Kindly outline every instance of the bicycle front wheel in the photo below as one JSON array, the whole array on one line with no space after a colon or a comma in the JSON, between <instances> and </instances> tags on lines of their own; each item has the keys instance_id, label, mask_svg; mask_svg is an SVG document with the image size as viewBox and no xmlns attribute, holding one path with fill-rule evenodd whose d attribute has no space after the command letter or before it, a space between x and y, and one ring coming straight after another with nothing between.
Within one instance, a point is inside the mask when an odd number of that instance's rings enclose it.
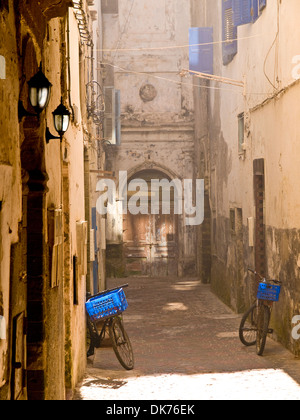
<instances>
[{"instance_id":1,"label":"bicycle front wheel","mask_svg":"<svg viewBox=\"0 0 300 420\"><path fill-rule=\"evenodd\" d=\"M119 317L114 317L111 322L109 328L109 332L115 354L119 361L122 366L127 370L132 370L134 367L134 359L133 352L130 340L126 332L121 318Z\"/></svg>"},{"instance_id":2,"label":"bicycle front wheel","mask_svg":"<svg viewBox=\"0 0 300 420\"><path fill-rule=\"evenodd\" d=\"M240 327L239 330L239 337L241 341L244 345L248 347L253 346L256 344L257 329L257 307L256 303L252 305L252 306L244 315L241 321Z\"/></svg>"},{"instance_id":3,"label":"bicycle front wheel","mask_svg":"<svg viewBox=\"0 0 300 420\"><path fill-rule=\"evenodd\" d=\"M257 336L256 345L257 355L262 356L265 348L267 337L269 327L270 317L270 311L268 307L262 304L259 309L257 324Z\"/></svg>"}]
</instances>

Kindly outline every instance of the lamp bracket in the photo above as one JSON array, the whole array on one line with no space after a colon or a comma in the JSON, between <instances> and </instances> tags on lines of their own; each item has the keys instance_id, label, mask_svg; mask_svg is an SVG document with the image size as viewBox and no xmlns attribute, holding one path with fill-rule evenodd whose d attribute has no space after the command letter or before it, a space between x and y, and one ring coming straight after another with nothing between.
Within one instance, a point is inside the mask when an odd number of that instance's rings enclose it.
<instances>
[{"instance_id":1,"label":"lamp bracket","mask_svg":"<svg viewBox=\"0 0 300 420\"><path fill-rule=\"evenodd\" d=\"M37 117L39 120L39 116L38 114L34 114L29 112L25 109L22 101L19 101L18 106L18 114L19 122L21 122L22 121L24 117L28 116Z\"/></svg>"},{"instance_id":2,"label":"lamp bracket","mask_svg":"<svg viewBox=\"0 0 300 420\"><path fill-rule=\"evenodd\" d=\"M46 131L45 135L46 139L46 143L49 144L50 140L54 139L58 139L62 140L61 137L59 137L52 135L48 127L46 127Z\"/></svg>"}]
</instances>

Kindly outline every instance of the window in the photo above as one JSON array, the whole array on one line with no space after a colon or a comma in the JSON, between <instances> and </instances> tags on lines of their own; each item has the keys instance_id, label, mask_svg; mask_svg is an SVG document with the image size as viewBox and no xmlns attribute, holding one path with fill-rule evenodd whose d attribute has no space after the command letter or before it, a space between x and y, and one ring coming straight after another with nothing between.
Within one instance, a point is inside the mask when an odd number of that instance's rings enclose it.
<instances>
[{"instance_id":1,"label":"window","mask_svg":"<svg viewBox=\"0 0 300 420\"><path fill-rule=\"evenodd\" d=\"M228 65L237 53L238 46L237 45L237 27L246 24L255 22L259 17L262 11L266 6L267 0L222 0L222 19L223 41L223 64Z\"/></svg>"},{"instance_id":2,"label":"window","mask_svg":"<svg viewBox=\"0 0 300 420\"><path fill-rule=\"evenodd\" d=\"M254 23L258 18L261 12L266 6L266 0L233 0L234 22L234 26L238 26L250 23Z\"/></svg>"},{"instance_id":3,"label":"window","mask_svg":"<svg viewBox=\"0 0 300 420\"><path fill-rule=\"evenodd\" d=\"M189 67L190 70L208 74L213 74L213 28L199 28L195 27L189 29L189 58L190 62Z\"/></svg>"},{"instance_id":4,"label":"window","mask_svg":"<svg viewBox=\"0 0 300 420\"><path fill-rule=\"evenodd\" d=\"M230 229L232 234L235 234L239 236L243 234L243 212L241 208L230 208Z\"/></svg>"},{"instance_id":5,"label":"window","mask_svg":"<svg viewBox=\"0 0 300 420\"><path fill-rule=\"evenodd\" d=\"M0 55L0 79L5 80L6 78L6 61L4 56Z\"/></svg>"},{"instance_id":6,"label":"window","mask_svg":"<svg viewBox=\"0 0 300 420\"><path fill-rule=\"evenodd\" d=\"M104 132L104 138L108 141L113 145L121 145L121 102L120 91L115 89L114 87L104 87L105 107Z\"/></svg>"},{"instance_id":7,"label":"window","mask_svg":"<svg viewBox=\"0 0 300 420\"><path fill-rule=\"evenodd\" d=\"M233 208L234 209L230 209L230 229L232 233L235 233L235 209Z\"/></svg>"},{"instance_id":8,"label":"window","mask_svg":"<svg viewBox=\"0 0 300 420\"><path fill-rule=\"evenodd\" d=\"M234 24L233 7L233 0L222 0L222 22L223 42L223 49L223 64L228 65L232 61L234 57L237 53L237 28Z\"/></svg>"},{"instance_id":9,"label":"window","mask_svg":"<svg viewBox=\"0 0 300 420\"><path fill-rule=\"evenodd\" d=\"M241 236L243 233L243 212L242 208L236 208L236 215L235 228L237 235Z\"/></svg>"},{"instance_id":10,"label":"window","mask_svg":"<svg viewBox=\"0 0 300 420\"><path fill-rule=\"evenodd\" d=\"M1 315L0 316L0 340L6 340L6 322L5 318Z\"/></svg>"},{"instance_id":11,"label":"window","mask_svg":"<svg viewBox=\"0 0 300 420\"><path fill-rule=\"evenodd\" d=\"M238 115L238 149L239 153L243 153L244 149L243 147L244 145L244 140L245 126L245 122L244 113L242 113Z\"/></svg>"}]
</instances>

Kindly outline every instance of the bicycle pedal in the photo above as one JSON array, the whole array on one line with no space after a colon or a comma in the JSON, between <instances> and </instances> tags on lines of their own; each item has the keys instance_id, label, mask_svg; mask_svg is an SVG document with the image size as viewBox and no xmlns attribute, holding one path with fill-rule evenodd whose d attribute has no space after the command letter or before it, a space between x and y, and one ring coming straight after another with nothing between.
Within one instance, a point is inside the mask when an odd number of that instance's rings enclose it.
<instances>
[{"instance_id":1,"label":"bicycle pedal","mask_svg":"<svg viewBox=\"0 0 300 420\"><path fill-rule=\"evenodd\" d=\"M273 334L274 330L272 329L268 329L268 334Z\"/></svg>"}]
</instances>

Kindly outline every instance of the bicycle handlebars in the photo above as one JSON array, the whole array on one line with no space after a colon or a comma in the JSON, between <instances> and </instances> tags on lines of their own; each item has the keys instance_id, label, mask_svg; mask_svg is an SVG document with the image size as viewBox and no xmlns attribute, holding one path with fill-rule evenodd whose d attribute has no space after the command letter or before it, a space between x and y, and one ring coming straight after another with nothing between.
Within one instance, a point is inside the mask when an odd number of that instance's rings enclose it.
<instances>
[{"instance_id":1,"label":"bicycle handlebars","mask_svg":"<svg viewBox=\"0 0 300 420\"><path fill-rule=\"evenodd\" d=\"M248 267L248 271L249 271L255 275L256 275L262 279L264 279L264 277L260 274L254 270Z\"/></svg>"},{"instance_id":2,"label":"bicycle handlebars","mask_svg":"<svg viewBox=\"0 0 300 420\"><path fill-rule=\"evenodd\" d=\"M249 271L254 274L258 276L261 280L263 280L267 281L265 277L264 277L260 274L254 270L248 267L248 271ZM275 284L281 284L283 283L279 280L273 279L269 279L271 280L267 280L274 283Z\"/></svg>"},{"instance_id":3,"label":"bicycle handlebars","mask_svg":"<svg viewBox=\"0 0 300 420\"><path fill-rule=\"evenodd\" d=\"M114 291L117 290L125 288L129 286L129 284L124 284L124 285L116 287L115 288L106 290L98 293L98 294L91 296L89 292L87 294L87 300L100 296L101 296Z\"/></svg>"}]
</instances>

